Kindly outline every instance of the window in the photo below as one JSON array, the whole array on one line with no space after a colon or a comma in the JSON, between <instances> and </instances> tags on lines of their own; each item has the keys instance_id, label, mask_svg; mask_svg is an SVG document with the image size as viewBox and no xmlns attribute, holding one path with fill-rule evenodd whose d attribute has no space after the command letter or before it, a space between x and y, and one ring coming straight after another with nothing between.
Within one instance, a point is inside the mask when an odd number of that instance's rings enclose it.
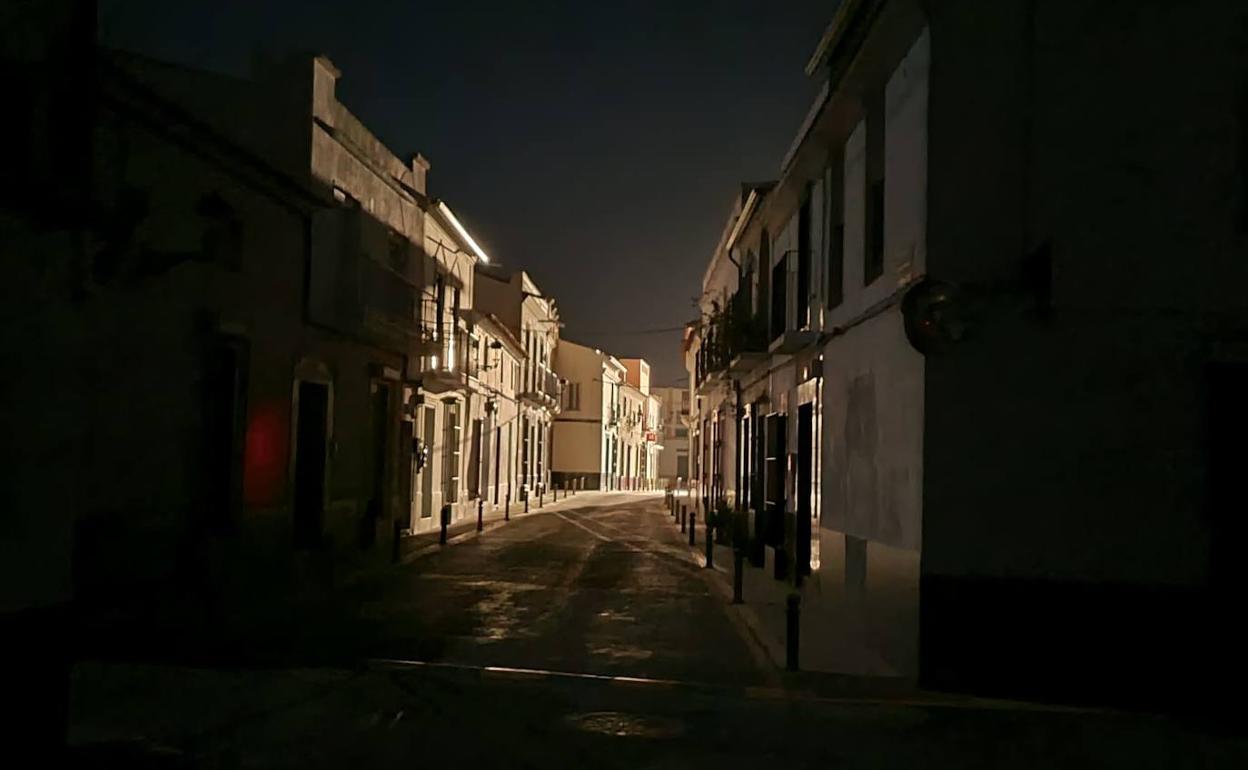
<instances>
[{"instance_id":1,"label":"window","mask_svg":"<svg viewBox=\"0 0 1248 770\"><path fill-rule=\"evenodd\" d=\"M864 271L864 284L869 284L882 275L884 264L884 179L871 182L867 208L868 235Z\"/></svg>"},{"instance_id":2,"label":"window","mask_svg":"<svg viewBox=\"0 0 1248 770\"><path fill-rule=\"evenodd\" d=\"M241 220L231 205L217 193L212 193L200 199L197 207L203 226L201 245L206 259L231 271L238 272L242 267L242 243L243 233Z\"/></svg>"},{"instance_id":3,"label":"window","mask_svg":"<svg viewBox=\"0 0 1248 770\"><path fill-rule=\"evenodd\" d=\"M802 329L810 325L811 270L811 229L812 225L811 208L811 191L808 183L798 214L797 292L795 299L796 315L795 328Z\"/></svg>"},{"instance_id":4,"label":"window","mask_svg":"<svg viewBox=\"0 0 1248 770\"><path fill-rule=\"evenodd\" d=\"M829 166L825 176L825 196L828 240L827 247L826 291L827 305L829 309L839 306L843 300L844 244L844 201L842 177L843 161L839 160Z\"/></svg>"},{"instance_id":5,"label":"window","mask_svg":"<svg viewBox=\"0 0 1248 770\"><path fill-rule=\"evenodd\" d=\"M885 167L884 148L885 130L883 94L879 93L868 109L866 147L865 231L866 239L864 254L864 285L869 284L882 275L884 267L885 199Z\"/></svg>"},{"instance_id":6,"label":"window","mask_svg":"<svg viewBox=\"0 0 1248 770\"><path fill-rule=\"evenodd\" d=\"M786 311L787 257L783 257L772 269L771 278L771 306L770 310L771 320L770 325L771 339L777 339L782 335L785 329Z\"/></svg>"}]
</instances>

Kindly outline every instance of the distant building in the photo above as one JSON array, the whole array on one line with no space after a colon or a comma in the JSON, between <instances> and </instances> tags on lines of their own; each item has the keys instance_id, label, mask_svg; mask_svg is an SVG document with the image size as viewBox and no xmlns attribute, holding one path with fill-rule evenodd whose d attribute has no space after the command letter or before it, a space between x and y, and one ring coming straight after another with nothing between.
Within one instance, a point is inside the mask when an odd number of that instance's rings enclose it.
<instances>
[{"instance_id":1,"label":"distant building","mask_svg":"<svg viewBox=\"0 0 1248 770\"><path fill-rule=\"evenodd\" d=\"M625 415L623 390L627 385L627 371L624 364L610 354L566 340L560 342L555 361L557 375L565 382L563 407L555 421L553 439L552 482L560 486L575 485L579 488L603 490L621 490L624 471L623 442Z\"/></svg>"},{"instance_id":2,"label":"distant building","mask_svg":"<svg viewBox=\"0 0 1248 770\"><path fill-rule=\"evenodd\" d=\"M622 390L623 402L622 417L619 429L620 444L623 467L621 474L621 488L628 490L647 490L655 487L658 477L659 455L662 448L660 437L660 422L661 411L658 398L652 394L650 384L650 366L645 360L634 358L619 359L626 369L625 382Z\"/></svg>"},{"instance_id":3,"label":"distant building","mask_svg":"<svg viewBox=\"0 0 1248 770\"><path fill-rule=\"evenodd\" d=\"M688 484L690 477L689 439L690 397L690 390L686 387L652 387L652 394L660 401L660 442L662 449L660 456L658 477L667 485Z\"/></svg>"}]
</instances>

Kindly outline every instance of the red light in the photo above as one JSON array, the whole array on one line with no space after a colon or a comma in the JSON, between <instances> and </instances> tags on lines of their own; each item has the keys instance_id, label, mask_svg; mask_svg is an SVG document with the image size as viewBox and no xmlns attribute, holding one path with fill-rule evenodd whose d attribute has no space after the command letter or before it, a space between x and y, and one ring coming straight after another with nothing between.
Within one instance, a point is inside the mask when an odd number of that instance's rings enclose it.
<instances>
[{"instance_id":1,"label":"red light","mask_svg":"<svg viewBox=\"0 0 1248 770\"><path fill-rule=\"evenodd\" d=\"M246 437L244 464L244 495L247 505L267 505L279 502L284 488L288 438L285 416L288 410L272 404L264 404L250 411Z\"/></svg>"}]
</instances>

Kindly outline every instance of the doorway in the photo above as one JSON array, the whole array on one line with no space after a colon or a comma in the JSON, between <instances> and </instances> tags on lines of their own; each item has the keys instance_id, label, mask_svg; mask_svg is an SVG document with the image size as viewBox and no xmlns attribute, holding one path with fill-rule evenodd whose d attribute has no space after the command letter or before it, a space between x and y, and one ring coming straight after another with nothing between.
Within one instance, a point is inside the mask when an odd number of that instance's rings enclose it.
<instances>
[{"instance_id":1,"label":"doorway","mask_svg":"<svg viewBox=\"0 0 1248 770\"><path fill-rule=\"evenodd\" d=\"M384 382L374 382L370 394L370 481L369 496L364 517L360 522L359 541L360 548L370 548L375 544L378 521L387 517L388 510L389 446L389 423L391 386Z\"/></svg>"},{"instance_id":2,"label":"doorway","mask_svg":"<svg viewBox=\"0 0 1248 770\"><path fill-rule=\"evenodd\" d=\"M320 543L323 528L327 443L329 386L323 382L299 382L298 395L294 483L294 538L298 547L314 547Z\"/></svg>"},{"instance_id":3,"label":"doorway","mask_svg":"<svg viewBox=\"0 0 1248 770\"><path fill-rule=\"evenodd\" d=\"M199 524L201 533L223 533L232 531L242 511L244 494L243 487L244 441L246 425L249 342L246 338L225 336L219 339L209 352L205 381L205 415L204 419L206 448L205 473L207 477L205 503Z\"/></svg>"},{"instance_id":4,"label":"doorway","mask_svg":"<svg viewBox=\"0 0 1248 770\"><path fill-rule=\"evenodd\" d=\"M795 531L795 577L798 582L811 572L813 493L814 421L814 405L812 401L799 406L798 411L797 439L798 443L797 454L796 522Z\"/></svg>"},{"instance_id":5,"label":"doorway","mask_svg":"<svg viewBox=\"0 0 1248 770\"><path fill-rule=\"evenodd\" d=\"M425 519L431 519L433 512L433 450L436 433L436 410L432 407L423 407L423 416L422 446L423 458L419 471L420 503L420 518Z\"/></svg>"}]
</instances>

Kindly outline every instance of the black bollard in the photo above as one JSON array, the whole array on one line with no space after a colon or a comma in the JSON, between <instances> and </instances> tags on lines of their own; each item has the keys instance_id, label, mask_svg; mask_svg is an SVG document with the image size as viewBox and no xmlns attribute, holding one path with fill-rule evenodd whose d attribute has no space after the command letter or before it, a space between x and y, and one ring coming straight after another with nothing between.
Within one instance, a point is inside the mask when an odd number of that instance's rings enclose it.
<instances>
[{"instance_id":1,"label":"black bollard","mask_svg":"<svg viewBox=\"0 0 1248 770\"><path fill-rule=\"evenodd\" d=\"M478 533L483 531L483 499L479 498L478 500L477 523L476 529Z\"/></svg>"},{"instance_id":2,"label":"black bollard","mask_svg":"<svg viewBox=\"0 0 1248 770\"><path fill-rule=\"evenodd\" d=\"M680 530L682 533L686 532L686 522L688 514L684 506L682 504L679 517L680 525Z\"/></svg>"},{"instance_id":3,"label":"black bollard","mask_svg":"<svg viewBox=\"0 0 1248 770\"><path fill-rule=\"evenodd\" d=\"M544 503L544 487L539 489L539 499L538 506L539 508L543 507Z\"/></svg>"},{"instance_id":4,"label":"black bollard","mask_svg":"<svg viewBox=\"0 0 1248 770\"><path fill-rule=\"evenodd\" d=\"M505 499L505 503L504 520L509 522L510 497L511 499L510 490L508 488Z\"/></svg>"},{"instance_id":5,"label":"black bollard","mask_svg":"<svg viewBox=\"0 0 1248 770\"><path fill-rule=\"evenodd\" d=\"M792 593L786 597L786 668L790 671L799 671L799 639L800 617L800 594Z\"/></svg>"},{"instance_id":6,"label":"black bollard","mask_svg":"<svg viewBox=\"0 0 1248 770\"><path fill-rule=\"evenodd\" d=\"M706 528L705 534L706 568L713 568L714 539L712 536L712 529L710 515L706 519L705 529Z\"/></svg>"},{"instance_id":7,"label":"black bollard","mask_svg":"<svg viewBox=\"0 0 1248 770\"><path fill-rule=\"evenodd\" d=\"M396 517L393 524L392 562L397 564L400 560L401 552L401 538L402 526L400 520Z\"/></svg>"},{"instance_id":8,"label":"black bollard","mask_svg":"<svg viewBox=\"0 0 1248 770\"><path fill-rule=\"evenodd\" d=\"M529 513L529 496L526 491L524 499L524 513Z\"/></svg>"},{"instance_id":9,"label":"black bollard","mask_svg":"<svg viewBox=\"0 0 1248 770\"><path fill-rule=\"evenodd\" d=\"M732 604L743 604L743 579L745 554L743 548L735 548L734 553L733 596Z\"/></svg>"},{"instance_id":10,"label":"black bollard","mask_svg":"<svg viewBox=\"0 0 1248 770\"><path fill-rule=\"evenodd\" d=\"M447 543L447 530L449 526L451 515L451 504L445 504L441 510L441 525L439 542L443 545Z\"/></svg>"},{"instance_id":11,"label":"black bollard","mask_svg":"<svg viewBox=\"0 0 1248 770\"><path fill-rule=\"evenodd\" d=\"M688 530L689 538L689 545L692 546L696 545L696 511L690 511L689 516L689 526Z\"/></svg>"}]
</instances>

